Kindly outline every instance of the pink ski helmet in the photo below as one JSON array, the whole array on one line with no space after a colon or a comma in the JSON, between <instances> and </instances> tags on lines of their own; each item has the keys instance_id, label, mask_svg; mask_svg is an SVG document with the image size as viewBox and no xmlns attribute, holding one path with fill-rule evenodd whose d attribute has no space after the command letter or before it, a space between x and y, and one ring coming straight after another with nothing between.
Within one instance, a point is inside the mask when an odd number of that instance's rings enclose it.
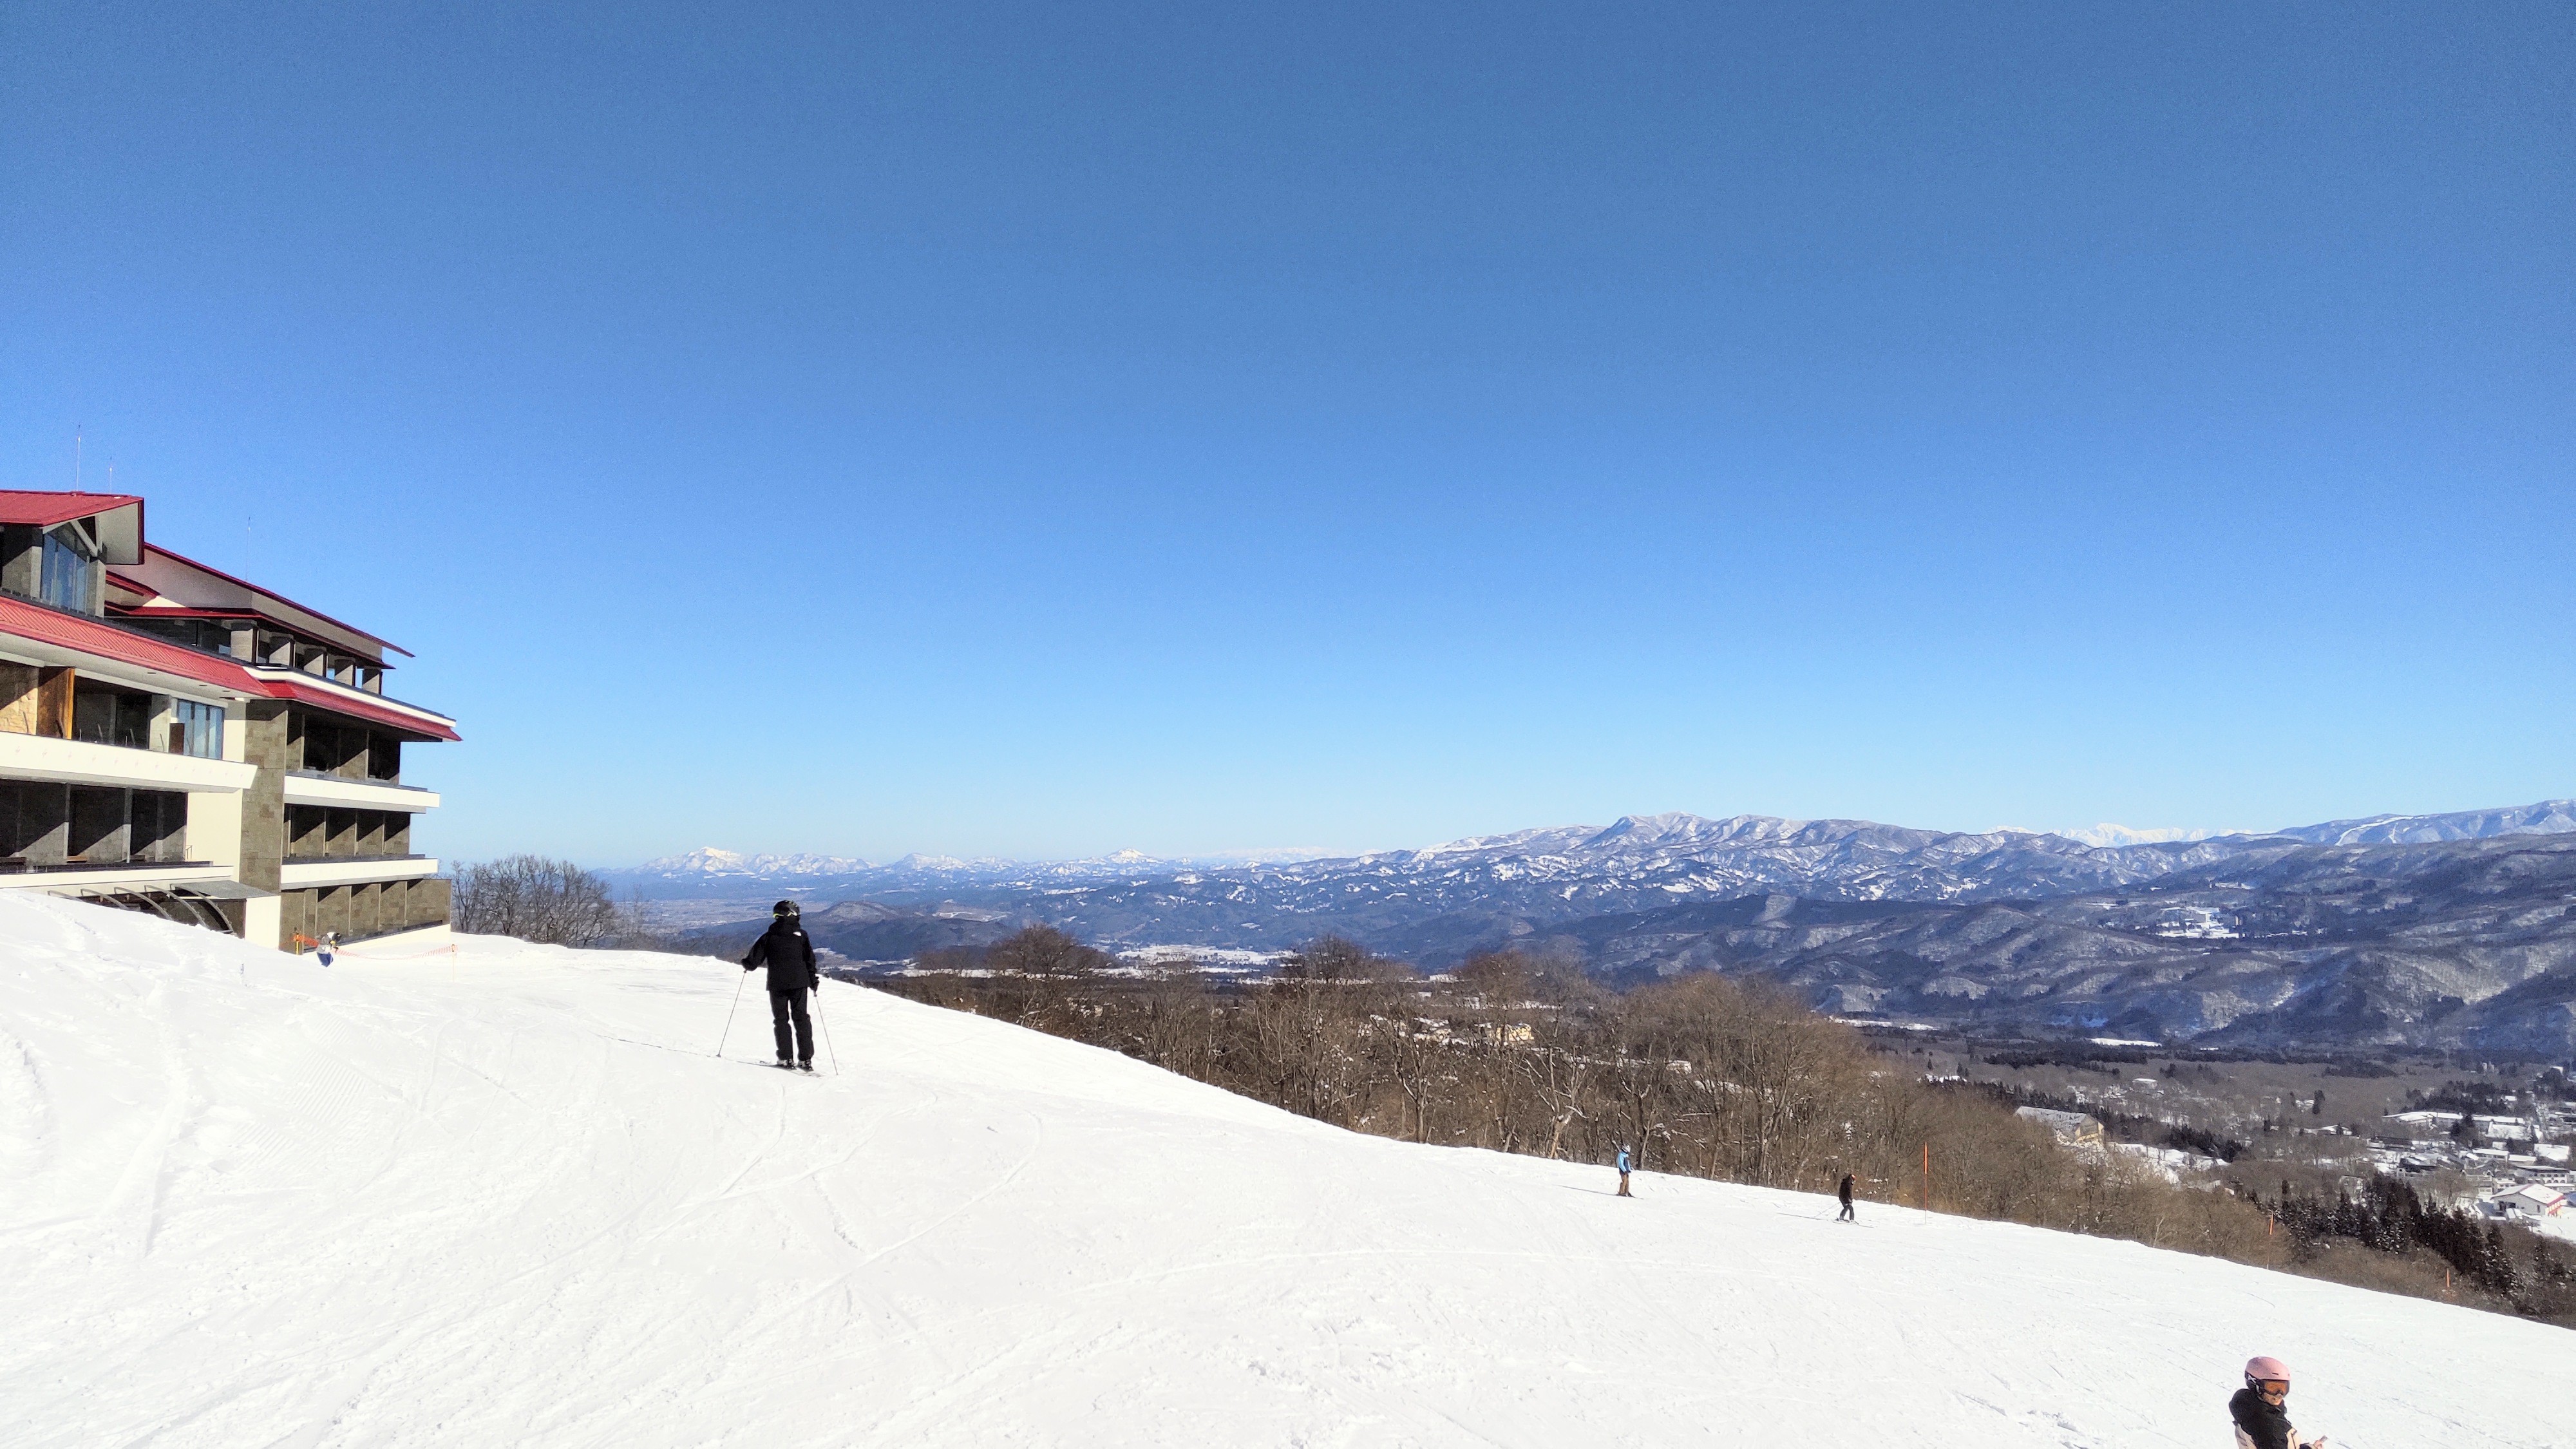
<instances>
[{"instance_id":1,"label":"pink ski helmet","mask_svg":"<svg viewBox=\"0 0 2576 1449\"><path fill-rule=\"evenodd\" d=\"M2245 1376L2248 1381L2274 1380L2286 1383L2291 1379L2290 1369L2281 1360L2267 1356L2258 1356L2249 1360L2245 1367Z\"/></svg>"}]
</instances>

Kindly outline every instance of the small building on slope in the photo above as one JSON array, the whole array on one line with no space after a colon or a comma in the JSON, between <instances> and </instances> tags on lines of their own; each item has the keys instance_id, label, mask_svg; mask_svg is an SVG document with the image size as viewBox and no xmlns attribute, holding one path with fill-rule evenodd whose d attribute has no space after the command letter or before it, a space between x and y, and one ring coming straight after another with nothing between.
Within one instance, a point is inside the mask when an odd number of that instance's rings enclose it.
<instances>
[{"instance_id":1,"label":"small building on slope","mask_svg":"<svg viewBox=\"0 0 2576 1449\"><path fill-rule=\"evenodd\" d=\"M2016 1115L2045 1127L2055 1135L2060 1142L2070 1146L2100 1148L2105 1145L2105 1133L2102 1123L2088 1113L2064 1111L2025 1106L2016 1109Z\"/></svg>"}]
</instances>

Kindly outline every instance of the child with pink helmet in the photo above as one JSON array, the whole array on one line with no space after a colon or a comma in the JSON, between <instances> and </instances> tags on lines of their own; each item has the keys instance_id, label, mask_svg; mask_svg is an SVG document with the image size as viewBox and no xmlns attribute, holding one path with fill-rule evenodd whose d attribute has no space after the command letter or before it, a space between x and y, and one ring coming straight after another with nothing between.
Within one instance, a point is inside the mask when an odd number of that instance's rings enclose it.
<instances>
[{"instance_id":1,"label":"child with pink helmet","mask_svg":"<svg viewBox=\"0 0 2576 1449\"><path fill-rule=\"evenodd\" d=\"M2287 1416L2285 1403L2290 1387L2290 1371L2284 1362L2268 1356L2256 1356L2244 1366L2245 1385L2229 1402L2238 1449L2324 1449L2326 1437L2302 1438Z\"/></svg>"}]
</instances>

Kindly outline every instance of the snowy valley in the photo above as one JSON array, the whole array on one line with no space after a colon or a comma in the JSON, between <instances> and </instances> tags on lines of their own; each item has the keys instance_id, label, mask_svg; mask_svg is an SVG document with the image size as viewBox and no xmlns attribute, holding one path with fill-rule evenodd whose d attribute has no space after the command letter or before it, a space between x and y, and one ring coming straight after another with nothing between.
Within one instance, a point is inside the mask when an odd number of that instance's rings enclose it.
<instances>
[{"instance_id":1,"label":"snowy valley","mask_svg":"<svg viewBox=\"0 0 2576 1449\"><path fill-rule=\"evenodd\" d=\"M1605 978L1629 983L1702 968L1765 976L1827 1011L2015 1031L2078 1031L2240 1045L2448 1047L2566 1057L2576 1046L2576 802L2557 800L2504 809L2336 821L2269 832L2104 846L2035 832L1948 833L1863 822L1662 815L1496 836L1350 858L1219 868L1136 856L1047 863L902 861L882 868L842 859L793 867L703 851L611 875L624 890L685 899L725 898L758 904L774 893L874 914L833 923L828 945L855 960L903 960L929 945L989 943L1019 923L1045 921L1105 946L1279 952L1332 933L1432 970L1507 948L1572 961Z\"/></svg>"}]
</instances>

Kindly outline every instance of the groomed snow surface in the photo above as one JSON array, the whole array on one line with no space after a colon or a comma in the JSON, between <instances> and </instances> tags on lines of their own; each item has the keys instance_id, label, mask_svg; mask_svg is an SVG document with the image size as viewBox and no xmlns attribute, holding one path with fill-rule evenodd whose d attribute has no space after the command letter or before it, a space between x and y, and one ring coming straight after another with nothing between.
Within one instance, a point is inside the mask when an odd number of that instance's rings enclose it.
<instances>
[{"instance_id":1,"label":"groomed snow surface","mask_svg":"<svg viewBox=\"0 0 2576 1449\"><path fill-rule=\"evenodd\" d=\"M741 974L722 962L466 939L457 954L319 964L106 908L9 894L0 909L0 1437L15 1446L192 1445L1679 1445L2221 1445L2240 1362L2262 1351L2294 1365L2296 1421L2350 1449L2564 1447L2576 1338L2559 1329L2106 1241L1866 1206L1859 1227L1837 1226L1827 1199L1648 1175L1624 1202L1605 1168L1400 1144L1328 1129L1100 1051L834 983L821 996L842 1072L809 1080L767 1068L765 1005L754 982L723 1061L711 1056Z\"/></svg>"}]
</instances>

